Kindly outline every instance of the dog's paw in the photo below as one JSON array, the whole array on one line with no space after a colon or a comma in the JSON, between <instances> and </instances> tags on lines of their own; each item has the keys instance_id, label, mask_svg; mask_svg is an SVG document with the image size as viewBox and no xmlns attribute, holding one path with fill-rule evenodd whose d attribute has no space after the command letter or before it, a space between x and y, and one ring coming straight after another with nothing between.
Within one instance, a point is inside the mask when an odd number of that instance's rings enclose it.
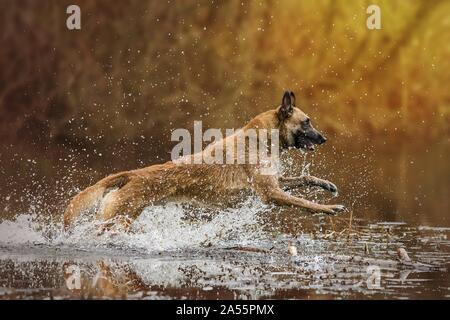
<instances>
[{"instance_id":1,"label":"dog's paw","mask_svg":"<svg viewBox=\"0 0 450 320\"><path fill-rule=\"evenodd\" d=\"M327 205L326 208L325 213L333 215L340 213L346 210L346 207L343 205Z\"/></svg>"},{"instance_id":2,"label":"dog's paw","mask_svg":"<svg viewBox=\"0 0 450 320\"><path fill-rule=\"evenodd\" d=\"M337 186L331 182L327 181L324 181L323 186L322 184L323 189L324 189L333 193L336 193L337 191Z\"/></svg>"}]
</instances>

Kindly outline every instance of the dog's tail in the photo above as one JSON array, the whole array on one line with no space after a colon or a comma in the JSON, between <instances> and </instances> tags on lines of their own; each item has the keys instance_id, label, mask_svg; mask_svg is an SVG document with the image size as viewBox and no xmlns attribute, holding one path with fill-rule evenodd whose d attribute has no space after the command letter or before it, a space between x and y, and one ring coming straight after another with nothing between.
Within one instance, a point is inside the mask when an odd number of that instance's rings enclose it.
<instances>
[{"instance_id":1,"label":"dog's tail","mask_svg":"<svg viewBox=\"0 0 450 320\"><path fill-rule=\"evenodd\" d=\"M95 207L103 198L107 193L113 189L119 189L123 187L130 179L129 175L125 174L115 174L117 175L112 175L105 178L96 183L96 184L89 187L79 193L71 200L64 213L64 229L68 230L71 225L80 214L84 211L89 210Z\"/></svg>"}]
</instances>

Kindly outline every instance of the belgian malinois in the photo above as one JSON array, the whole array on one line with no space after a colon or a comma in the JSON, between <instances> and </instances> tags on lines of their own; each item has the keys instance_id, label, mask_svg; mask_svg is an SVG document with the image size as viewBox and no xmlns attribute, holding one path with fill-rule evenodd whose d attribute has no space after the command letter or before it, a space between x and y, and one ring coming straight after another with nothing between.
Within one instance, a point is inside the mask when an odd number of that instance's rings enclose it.
<instances>
[{"instance_id":1,"label":"belgian malinois","mask_svg":"<svg viewBox=\"0 0 450 320\"><path fill-rule=\"evenodd\" d=\"M297 207L313 213L337 214L346 208L342 205L326 205L312 202L302 198L293 196L285 192L288 189L304 186L317 186L332 192L337 192L336 186L331 182L311 176L282 177L278 172L271 174L261 174L261 164L234 164L230 165L206 164L191 164L187 161L171 161L131 171L126 171L108 176L82 191L71 200L64 214L64 225L67 230L73 222L82 212L90 210L95 211L96 218L104 223L102 229L108 228L117 223L127 228L147 206L167 202L179 197L202 201L222 203L245 190L256 193L265 202L285 206ZM249 130L272 129L279 129L279 149L296 148L308 151L314 150L314 146L322 144L326 141L325 137L313 127L308 116L295 106L295 96L293 92L287 91L283 94L281 106L260 114L254 118L236 134L214 142L201 152L206 157L210 156L211 148L218 144L225 145L236 139L238 134L246 135ZM195 154L186 157L194 157Z\"/></svg>"}]
</instances>

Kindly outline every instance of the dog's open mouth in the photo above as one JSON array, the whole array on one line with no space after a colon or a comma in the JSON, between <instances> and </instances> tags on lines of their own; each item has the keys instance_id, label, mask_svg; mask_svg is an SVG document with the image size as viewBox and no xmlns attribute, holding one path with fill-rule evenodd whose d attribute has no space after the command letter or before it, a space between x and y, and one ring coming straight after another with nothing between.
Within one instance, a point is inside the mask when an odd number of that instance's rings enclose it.
<instances>
[{"instance_id":1,"label":"dog's open mouth","mask_svg":"<svg viewBox=\"0 0 450 320\"><path fill-rule=\"evenodd\" d=\"M314 151L315 149L315 144L309 139L303 135L298 135L296 136L295 147L297 148L309 151Z\"/></svg>"}]
</instances>

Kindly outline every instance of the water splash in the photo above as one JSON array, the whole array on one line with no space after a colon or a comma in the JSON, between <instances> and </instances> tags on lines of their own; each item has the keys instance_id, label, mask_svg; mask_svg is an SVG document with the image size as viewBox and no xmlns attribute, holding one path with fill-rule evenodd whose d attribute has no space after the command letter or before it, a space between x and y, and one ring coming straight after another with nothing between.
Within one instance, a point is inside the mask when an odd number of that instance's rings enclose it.
<instances>
[{"instance_id":1,"label":"water splash","mask_svg":"<svg viewBox=\"0 0 450 320\"><path fill-rule=\"evenodd\" d=\"M13 221L6 220L0 223L0 245L11 244L17 245L22 244L46 243L47 241L43 232L42 231L42 226L37 221L37 214L22 214L18 215Z\"/></svg>"},{"instance_id":2,"label":"water splash","mask_svg":"<svg viewBox=\"0 0 450 320\"><path fill-rule=\"evenodd\" d=\"M172 203L162 206L151 206L145 209L141 215L132 226L131 232L117 230L109 231L101 235L97 234L99 224L90 219L82 218L70 232L64 232L61 222L51 222L45 221L35 214L20 214L13 220L7 220L0 223L0 245L12 245L31 244L67 246L75 247L83 250L112 249L132 249L145 252L183 249L214 245L231 245L235 243L249 244L263 237L263 230L257 226L260 222L260 216L268 207L255 198L249 198L236 207L219 210L212 210L207 208L187 206L180 203ZM191 219L192 215L205 218Z\"/></svg>"}]
</instances>

